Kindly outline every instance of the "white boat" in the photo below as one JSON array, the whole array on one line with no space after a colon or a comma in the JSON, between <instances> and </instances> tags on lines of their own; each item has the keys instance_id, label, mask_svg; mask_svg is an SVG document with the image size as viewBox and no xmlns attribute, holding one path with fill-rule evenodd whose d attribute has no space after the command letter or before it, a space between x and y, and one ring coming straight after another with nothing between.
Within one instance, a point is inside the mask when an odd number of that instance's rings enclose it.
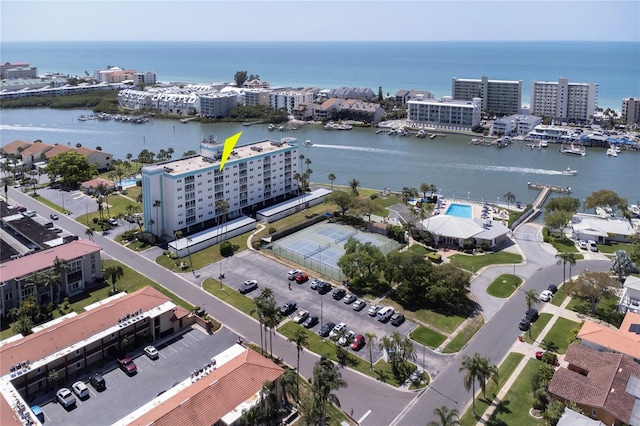
<instances>
[{"instance_id":1,"label":"white boat","mask_svg":"<svg viewBox=\"0 0 640 426\"><path fill-rule=\"evenodd\" d=\"M417 132L416 137L421 138L425 138L427 135L425 131L421 129Z\"/></svg>"},{"instance_id":2,"label":"white boat","mask_svg":"<svg viewBox=\"0 0 640 426\"><path fill-rule=\"evenodd\" d=\"M575 175L577 174L577 170L573 170L568 167L567 169L561 172L563 176L564 175Z\"/></svg>"},{"instance_id":3,"label":"white boat","mask_svg":"<svg viewBox=\"0 0 640 426\"><path fill-rule=\"evenodd\" d=\"M586 154L584 146L580 144L579 144L570 143L569 145L563 144L560 150L560 152L569 154L574 155L578 155L585 156Z\"/></svg>"},{"instance_id":4,"label":"white boat","mask_svg":"<svg viewBox=\"0 0 640 426\"><path fill-rule=\"evenodd\" d=\"M313 145L311 141L309 140L305 140L303 144L303 146L305 146L309 147Z\"/></svg>"},{"instance_id":5,"label":"white boat","mask_svg":"<svg viewBox=\"0 0 640 426\"><path fill-rule=\"evenodd\" d=\"M547 140L543 140L540 142L540 146L544 148L548 146L548 142Z\"/></svg>"},{"instance_id":6,"label":"white boat","mask_svg":"<svg viewBox=\"0 0 640 426\"><path fill-rule=\"evenodd\" d=\"M607 156L616 157L618 155L615 149L614 148L610 148L608 149L607 150Z\"/></svg>"},{"instance_id":7,"label":"white boat","mask_svg":"<svg viewBox=\"0 0 640 426\"><path fill-rule=\"evenodd\" d=\"M270 131L276 130L275 129L275 125L273 124L269 124L268 129Z\"/></svg>"}]
</instances>

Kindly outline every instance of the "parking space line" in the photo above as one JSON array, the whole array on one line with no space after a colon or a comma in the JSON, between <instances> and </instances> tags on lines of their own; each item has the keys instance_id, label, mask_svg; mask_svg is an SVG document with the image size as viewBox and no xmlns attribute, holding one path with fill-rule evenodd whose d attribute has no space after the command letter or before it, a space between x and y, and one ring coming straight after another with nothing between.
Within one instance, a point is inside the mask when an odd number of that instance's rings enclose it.
<instances>
[{"instance_id":1,"label":"parking space line","mask_svg":"<svg viewBox=\"0 0 640 426\"><path fill-rule=\"evenodd\" d=\"M361 424L371 412L371 410L369 410L358 420L358 424Z\"/></svg>"},{"instance_id":2,"label":"parking space line","mask_svg":"<svg viewBox=\"0 0 640 426\"><path fill-rule=\"evenodd\" d=\"M185 347L189 347L190 346L183 341L183 340L184 339L180 340L180 343L184 345Z\"/></svg>"}]
</instances>

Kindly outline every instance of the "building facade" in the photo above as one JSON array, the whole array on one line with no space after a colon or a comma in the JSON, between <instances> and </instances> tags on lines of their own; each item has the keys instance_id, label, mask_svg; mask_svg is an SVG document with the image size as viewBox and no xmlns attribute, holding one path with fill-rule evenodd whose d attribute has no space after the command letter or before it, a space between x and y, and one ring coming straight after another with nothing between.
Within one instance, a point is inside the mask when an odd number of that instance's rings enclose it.
<instances>
[{"instance_id":1,"label":"building facade","mask_svg":"<svg viewBox=\"0 0 640 426\"><path fill-rule=\"evenodd\" d=\"M200 110L199 112L201 116L214 118L227 117L232 109L238 105L239 99L238 93L230 92L220 93L201 95L200 98Z\"/></svg>"},{"instance_id":2,"label":"building facade","mask_svg":"<svg viewBox=\"0 0 640 426\"><path fill-rule=\"evenodd\" d=\"M450 97L445 97L438 100L434 99L414 100L407 102L408 112L407 110L408 123L410 126L417 127L425 126L455 130L471 130L478 127L481 121L481 98L475 98L471 101L461 100L455 100Z\"/></svg>"},{"instance_id":3,"label":"building facade","mask_svg":"<svg viewBox=\"0 0 640 426\"><path fill-rule=\"evenodd\" d=\"M315 95L315 90L311 89L304 89L302 90L277 90L273 91L269 94L270 104L271 107L277 110L282 108L286 109L289 114L291 114L294 108L298 106L301 102L309 103L313 102Z\"/></svg>"},{"instance_id":4,"label":"building facade","mask_svg":"<svg viewBox=\"0 0 640 426\"><path fill-rule=\"evenodd\" d=\"M19 68L22 69L35 70L35 74L29 78L37 78L37 69L34 67L30 67L30 64L25 62L5 62L4 64L0 64L0 79L13 78L17 77L9 77L9 70L14 70Z\"/></svg>"},{"instance_id":5,"label":"building facade","mask_svg":"<svg viewBox=\"0 0 640 426\"><path fill-rule=\"evenodd\" d=\"M542 122L542 118L531 115L510 115L497 119L491 126L490 134L494 135L499 134L507 136L522 135L528 134L531 131Z\"/></svg>"},{"instance_id":6,"label":"building facade","mask_svg":"<svg viewBox=\"0 0 640 426\"><path fill-rule=\"evenodd\" d=\"M461 79L454 77L452 80L452 99L469 100L476 98L482 98L482 111L491 112L498 115L506 115L519 114L522 102L522 81L494 80L490 80L485 75L480 79Z\"/></svg>"},{"instance_id":7,"label":"building facade","mask_svg":"<svg viewBox=\"0 0 640 426\"><path fill-rule=\"evenodd\" d=\"M223 148L223 143L212 142L201 142L201 155L145 166L142 170L142 179L145 228L155 235L173 235L181 229L190 232L208 228L217 224L222 220L237 217L245 211L280 200L297 191L298 183L294 177L300 169L298 162L298 146L293 143L266 140L236 147L220 171ZM228 206L225 212L222 202L226 202Z\"/></svg>"},{"instance_id":8,"label":"building facade","mask_svg":"<svg viewBox=\"0 0 640 426\"><path fill-rule=\"evenodd\" d=\"M598 101L598 89L599 85L596 83L570 83L567 78L560 78L558 82L536 81L532 81L531 98L531 114L541 116L549 116L557 119L566 120L587 121L594 115Z\"/></svg>"},{"instance_id":9,"label":"building facade","mask_svg":"<svg viewBox=\"0 0 640 426\"><path fill-rule=\"evenodd\" d=\"M631 97L623 99L622 104L622 118L625 124L629 125L634 124L640 124L640 98L635 98Z\"/></svg>"}]
</instances>

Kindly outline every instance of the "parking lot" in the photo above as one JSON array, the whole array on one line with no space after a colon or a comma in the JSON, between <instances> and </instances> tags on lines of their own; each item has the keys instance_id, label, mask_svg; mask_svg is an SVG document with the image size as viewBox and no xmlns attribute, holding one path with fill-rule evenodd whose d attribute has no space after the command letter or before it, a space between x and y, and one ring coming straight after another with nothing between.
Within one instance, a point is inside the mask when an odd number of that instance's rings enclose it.
<instances>
[{"instance_id":1,"label":"parking lot","mask_svg":"<svg viewBox=\"0 0 640 426\"><path fill-rule=\"evenodd\" d=\"M94 370L102 373L106 383L106 390L98 392L89 384L89 398L82 400L76 397L76 405L68 410L55 400L55 389L47 395L47 401L37 399L30 405L40 405L45 416L45 424L60 425L106 425L111 424L155 398L160 393L169 389L175 384L190 378L191 372L209 362L215 356L235 344L237 336L224 327L212 336L196 328L194 328L161 344L156 345L160 356L154 361L142 353L142 348L131 354L137 367L137 374L129 377L116 366L115 360L111 361L101 370ZM78 380L88 381L89 374L84 374L63 385L71 389L72 383Z\"/></svg>"},{"instance_id":2,"label":"parking lot","mask_svg":"<svg viewBox=\"0 0 640 426\"><path fill-rule=\"evenodd\" d=\"M346 304L339 300L333 300L331 291L321 296L317 291L310 289L310 284L315 277L309 274L309 280L301 284L288 280L287 274L289 270L294 268L285 266L260 255L247 250L224 260L225 279L223 283L236 289L247 279L256 279L259 287L246 295L252 298L258 297L262 289L269 287L272 291L279 307L290 301L296 302L298 309L305 309L312 315L322 317L321 323L332 322L336 323L345 322L348 330L353 330L356 334L375 333L378 341L385 335L391 335L395 330L405 337L416 325L410 321L406 321L398 327L394 326L389 322L384 323L380 322L374 317L368 315L367 310L372 304L367 300L367 306L359 312L354 311L351 304ZM361 350L359 355L368 360L368 350ZM310 329L311 332L317 333L321 327L320 323ZM375 344L374 356L376 359L381 355ZM293 318L296 311L292 311L288 318ZM305 272L312 272L299 268Z\"/></svg>"}]
</instances>

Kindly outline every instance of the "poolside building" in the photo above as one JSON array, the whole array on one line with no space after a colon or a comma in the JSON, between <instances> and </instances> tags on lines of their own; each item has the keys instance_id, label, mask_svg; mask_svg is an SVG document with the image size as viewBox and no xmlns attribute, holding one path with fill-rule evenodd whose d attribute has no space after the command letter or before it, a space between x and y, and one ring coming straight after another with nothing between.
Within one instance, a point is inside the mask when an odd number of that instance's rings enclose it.
<instances>
[{"instance_id":1,"label":"poolside building","mask_svg":"<svg viewBox=\"0 0 640 426\"><path fill-rule=\"evenodd\" d=\"M507 234L511 231L508 227L497 221L481 219L475 219L455 216L448 214L441 214L429 218L422 221L422 226L424 230L430 233L436 243L454 245L461 248L480 246L485 246L488 248L496 247L508 239Z\"/></svg>"},{"instance_id":2,"label":"poolside building","mask_svg":"<svg viewBox=\"0 0 640 426\"><path fill-rule=\"evenodd\" d=\"M300 169L298 158L298 147L294 140L265 140L235 147L221 171L221 162L224 144L211 139L200 143L201 155L194 156L145 166L142 170L142 180L145 228L156 236L168 235L172 236L178 231L189 233L206 229L284 200L298 191L298 183L294 177Z\"/></svg>"}]
</instances>

